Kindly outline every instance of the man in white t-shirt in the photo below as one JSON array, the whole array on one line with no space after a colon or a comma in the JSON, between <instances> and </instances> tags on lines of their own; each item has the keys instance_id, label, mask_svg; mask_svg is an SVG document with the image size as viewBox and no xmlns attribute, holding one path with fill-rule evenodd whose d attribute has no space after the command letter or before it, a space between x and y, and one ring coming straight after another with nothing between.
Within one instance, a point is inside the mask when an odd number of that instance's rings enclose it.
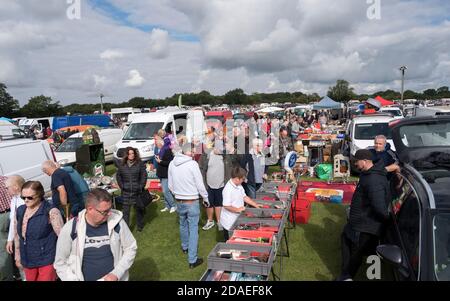
<instances>
[{"instance_id":1,"label":"man in white t-shirt","mask_svg":"<svg viewBox=\"0 0 450 301\"><path fill-rule=\"evenodd\" d=\"M258 204L253 200L246 195L242 184L245 180L247 174L246 170L240 167L234 167L231 172L231 179L227 183L222 193L223 199L223 206L221 212L220 218L220 222L224 230L224 237L226 242L229 238L229 232L241 212L245 211L245 203L257 208L261 208L263 206Z\"/></svg>"}]
</instances>

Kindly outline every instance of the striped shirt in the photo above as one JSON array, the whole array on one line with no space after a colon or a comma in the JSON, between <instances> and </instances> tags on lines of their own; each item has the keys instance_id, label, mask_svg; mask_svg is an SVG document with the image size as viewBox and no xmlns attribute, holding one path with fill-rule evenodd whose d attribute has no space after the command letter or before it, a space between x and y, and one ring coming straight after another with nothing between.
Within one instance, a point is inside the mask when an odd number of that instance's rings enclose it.
<instances>
[{"instance_id":1,"label":"striped shirt","mask_svg":"<svg viewBox=\"0 0 450 301\"><path fill-rule=\"evenodd\" d=\"M6 188L6 183L7 177L3 176L0 176L0 212L4 212L9 211L12 197L9 193L7 187Z\"/></svg>"}]
</instances>

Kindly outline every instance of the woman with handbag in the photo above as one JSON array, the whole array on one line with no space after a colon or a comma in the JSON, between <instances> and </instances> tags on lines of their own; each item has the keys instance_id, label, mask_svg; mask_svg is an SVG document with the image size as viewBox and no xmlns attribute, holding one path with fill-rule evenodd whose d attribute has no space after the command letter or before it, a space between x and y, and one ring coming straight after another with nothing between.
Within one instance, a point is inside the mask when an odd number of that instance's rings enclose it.
<instances>
[{"instance_id":1,"label":"woman with handbag","mask_svg":"<svg viewBox=\"0 0 450 301\"><path fill-rule=\"evenodd\" d=\"M137 225L139 233L144 227L144 221L145 207L141 206L139 198L142 196L146 184L147 176L145 165L141 160L137 150L131 147L127 147L125 155L118 167L117 175L116 175L118 184L121 190L123 201L123 217L128 226L129 225L130 207L135 206L137 218Z\"/></svg>"}]
</instances>

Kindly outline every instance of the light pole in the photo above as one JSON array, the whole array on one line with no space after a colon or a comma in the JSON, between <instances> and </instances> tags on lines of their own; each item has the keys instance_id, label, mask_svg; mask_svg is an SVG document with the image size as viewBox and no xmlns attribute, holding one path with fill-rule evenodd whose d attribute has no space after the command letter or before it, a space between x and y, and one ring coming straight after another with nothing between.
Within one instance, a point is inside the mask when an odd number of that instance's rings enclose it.
<instances>
[{"instance_id":1,"label":"light pole","mask_svg":"<svg viewBox=\"0 0 450 301\"><path fill-rule=\"evenodd\" d=\"M104 113L103 108L103 104L102 100L104 96L103 94L100 94L101 108L100 113L103 114Z\"/></svg>"},{"instance_id":2,"label":"light pole","mask_svg":"<svg viewBox=\"0 0 450 301\"><path fill-rule=\"evenodd\" d=\"M401 91L401 104L403 104L404 96L404 84L405 72L407 69L406 65L401 67L398 69L402 72L402 76Z\"/></svg>"}]
</instances>

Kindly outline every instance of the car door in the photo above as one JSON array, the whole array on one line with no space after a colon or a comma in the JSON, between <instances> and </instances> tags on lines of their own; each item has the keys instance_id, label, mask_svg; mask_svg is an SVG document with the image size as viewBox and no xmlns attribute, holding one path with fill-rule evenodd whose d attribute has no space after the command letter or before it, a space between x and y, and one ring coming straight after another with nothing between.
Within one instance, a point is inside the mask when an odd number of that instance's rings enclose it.
<instances>
[{"instance_id":1,"label":"car door","mask_svg":"<svg viewBox=\"0 0 450 301\"><path fill-rule=\"evenodd\" d=\"M410 175L404 174L398 174L393 176L391 182L392 200L390 206L390 210L392 219L387 227L383 243L387 243L397 245L402 250L402 262L401 267L392 269L395 279L400 280L418 280L420 276L420 263L422 223L422 210L419 195L415 186L411 183L415 181Z\"/></svg>"}]
</instances>

